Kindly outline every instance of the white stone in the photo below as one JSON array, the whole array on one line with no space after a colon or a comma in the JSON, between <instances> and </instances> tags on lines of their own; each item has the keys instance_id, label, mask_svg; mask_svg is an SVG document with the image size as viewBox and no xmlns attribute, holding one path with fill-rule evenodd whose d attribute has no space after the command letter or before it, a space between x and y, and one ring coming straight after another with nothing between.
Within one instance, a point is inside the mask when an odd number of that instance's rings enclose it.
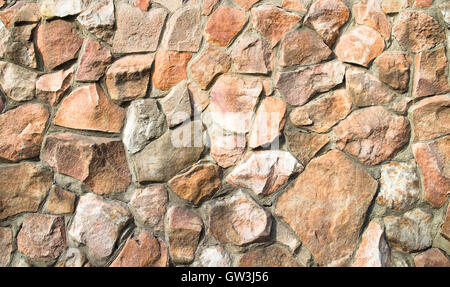
<instances>
[{"instance_id":1,"label":"white stone","mask_svg":"<svg viewBox=\"0 0 450 287\"><path fill-rule=\"evenodd\" d=\"M202 250L197 263L196 265L203 267L231 267L231 260L229 255L224 249L224 248L219 245L215 246L213 246L206 248Z\"/></svg>"},{"instance_id":2,"label":"white stone","mask_svg":"<svg viewBox=\"0 0 450 287\"><path fill-rule=\"evenodd\" d=\"M66 17L66 16L79 14L84 8L83 1L81 0L42 0L40 7L40 11L41 15L45 18L60 17Z\"/></svg>"},{"instance_id":3,"label":"white stone","mask_svg":"<svg viewBox=\"0 0 450 287\"><path fill-rule=\"evenodd\" d=\"M92 6L91 6L77 17L77 21L85 28L97 38L102 40L111 44L112 38L114 31L113 31L115 20L114 9L114 5L113 0L107 0L99 3L94 2Z\"/></svg>"}]
</instances>

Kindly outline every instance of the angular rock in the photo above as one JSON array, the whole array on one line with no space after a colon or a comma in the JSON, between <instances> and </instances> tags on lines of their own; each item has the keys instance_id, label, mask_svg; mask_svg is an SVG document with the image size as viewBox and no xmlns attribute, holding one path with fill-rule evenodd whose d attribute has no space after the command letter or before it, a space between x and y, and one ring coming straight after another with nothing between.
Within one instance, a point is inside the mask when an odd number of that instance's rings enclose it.
<instances>
[{"instance_id":1,"label":"angular rock","mask_svg":"<svg viewBox=\"0 0 450 287\"><path fill-rule=\"evenodd\" d=\"M92 40L88 40L86 44L83 53L81 54L80 63L76 75L76 81L97 81L103 76L108 65L112 62L112 58L111 54L109 50L101 46L99 42Z\"/></svg>"},{"instance_id":2,"label":"angular rock","mask_svg":"<svg viewBox=\"0 0 450 287\"><path fill-rule=\"evenodd\" d=\"M448 206L447 209L446 215L443 223L440 230L440 234L446 238L448 240L450 240L450 206Z\"/></svg>"},{"instance_id":3,"label":"angular rock","mask_svg":"<svg viewBox=\"0 0 450 287\"><path fill-rule=\"evenodd\" d=\"M50 18L57 17L62 18L67 16L79 14L83 9L85 5L82 0L43 0L40 4L40 11L41 15L45 18Z\"/></svg>"},{"instance_id":4,"label":"angular rock","mask_svg":"<svg viewBox=\"0 0 450 287\"><path fill-rule=\"evenodd\" d=\"M78 243L86 245L90 256L102 260L112 254L116 242L122 230L130 219L131 215L125 204L116 200L108 200L104 199L100 196L90 193L88 193L80 197L76 211L71 227L68 233L71 238Z\"/></svg>"},{"instance_id":5,"label":"angular rock","mask_svg":"<svg viewBox=\"0 0 450 287\"><path fill-rule=\"evenodd\" d=\"M384 231L380 224L375 221L371 221L364 232L362 236L362 240L357 251L356 250L355 258L351 266L354 267L390 267L390 251L389 246L386 241L384 235Z\"/></svg>"},{"instance_id":6,"label":"angular rock","mask_svg":"<svg viewBox=\"0 0 450 287\"><path fill-rule=\"evenodd\" d=\"M11 29L11 40L14 42L25 42L32 41L33 32L35 28L38 25L35 23L34 23L26 25L16 26Z\"/></svg>"},{"instance_id":7,"label":"angular rock","mask_svg":"<svg viewBox=\"0 0 450 287\"><path fill-rule=\"evenodd\" d=\"M252 251L245 253L241 258L239 263L239 267L299 267L298 263L292 255L285 249L281 247L274 245L270 245L272 246L262 248Z\"/></svg>"},{"instance_id":8,"label":"angular rock","mask_svg":"<svg viewBox=\"0 0 450 287\"><path fill-rule=\"evenodd\" d=\"M381 81L387 84L394 89L405 93L408 89L410 76L409 75L411 62L410 57L405 54L397 53L385 52L376 58L374 62L378 69L378 76Z\"/></svg>"},{"instance_id":9,"label":"angular rock","mask_svg":"<svg viewBox=\"0 0 450 287\"><path fill-rule=\"evenodd\" d=\"M12 233L10 228L2 227L0 227L0 267L6 267L9 263L11 258L11 254L13 250L13 240Z\"/></svg>"},{"instance_id":10,"label":"angular rock","mask_svg":"<svg viewBox=\"0 0 450 287\"><path fill-rule=\"evenodd\" d=\"M307 11L307 9L303 4L301 0L282 0L282 7L286 9L298 12L306 13Z\"/></svg>"},{"instance_id":11,"label":"angular rock","mask_svg":"<svg viewBox=\"0 0 450 287\"><path fill-rule=\"evenodd\" d=\"M277 223L276 226L276 232L275 237L276 241L277 241L289 247L292 252L295 252L296 250L301 244L300 240L294 234L290 229L290 228L286 226L283 224Z\"/></svg>"},{"instance_id":12,"label":"angular rock","mask_svg":"<svg viewBox=\"0 0 450 287\"><path fill-rule=\"evenodd\" d=\"M155 53L155 66L154 71L152 77L153 83L157 89L164 90L164 91L169 90L178 83L183 80L187 79L186 67L188 63L192 58L192 54L183 52L176 52L170 51L160 50Z\"/></svg>"},{"instance_id":13,"label":"angular rock","mask_svg":"<svg viewBox=\"0 0 450 287\"><path fill-rule=\"evenodd\" d=\"M299 160L301 164L305 166L324 146L328 144L330 140L329 136L320 134L310 133L299 133L301 132L291 130L285 132L285 136L290 152Z\"/></svg>"},{"instance_id":14,"label":"angular rock","mask_svg":"<svg viewBox=\"0 0 450 287\"><path fill-rule=\"evenodd\" d=\"M396 13L400 12L408 7L410 2L412 1L408 0L381 0L381 6L382 10L386 13Z\"/></svg>"},{"instance_id":15,"label":"angular rock","mask_svg":"<svg viewBox=\"0 0 450 287\"><path fill-rule=\"evenodd\" d=\"M414 126L413 131L413 140L418 141L429 140L448 134L450 131L449 120L450 122L450 97L446 95L436 96L424 99L412 106L410 111L412 120Z\"/></svg>"},{"instance_id":16,"label":"angular rock","mask_svg":"<svg viewBox=\"0 0 450 287\"><path fill-rule=\"evenodd\" d=\"M207 89L208 85L212 82L215 77L221 74L228 72L231 65L231 58L220 48L213 45L209 45L198 58L196 58L190 66L190 70L194 79L197 81L202 89Z\"/></svg>"},{"instance_id":17,"label":"angular rock","mask_svg":"<svg viewBox=\"0 0 450 287\"><path fill-rule=\"evenodd\" d=\"M141 189L136 190L131 199L129 204L132 211L136 220L141 224L154 229L157 231L163 230L164 218L168 201L167 191L164 185L154 185L156 186L151 186Z\"/></svg>"},{"instance_id":18,"label":"angular rock","mask_svg":"<svg viewBox=\"0 0 450 287\"><path fill-rule=\"evenodd\" d=\"M114 33L114 25L115 21L114 6L113 0L107 0L99 2L94 1L91 6L82 13L77 17L77 21L87 30L95 36L96 38L108 43L111 44Z\"/></svg>"},{"instance_id":19,"label":"angular rock","mask_svg":"<svg viewBox=\"0 0 450 287\"><path fill-rule=\"evenodd\" d=\"M220 46L227 46L243 27L247 20L244 12L240 10L231 8L231 7L221 5L212 13L205 27L204 33L207 40L211 43Z\"/></svg>"},{"instance_id":20,"label":"angular rock","mask_svg":"<svg viewBox=\"0 0 450 287\"><path fill-rule=\"evenodd\" d=\"M53 186L48 197L46 206L45 208L46 212L53 214L66 214L73 213L76 196L72 193L64 190L56 186Z\"/></svg>"},{"instance_id":21,"label":"angular rock","mask_svg":"<svg viewBox=\"0 0 450 287\"><path fill-rule=\"evenodd\" d=\"M311 251L317 263L321 266L342 266L347 264L357 244L359 231L364 221L365 215L377 189L377 182L363 169L358 166L341 152L334 150L312 160L305 169L294 182L292 186L278 198L275 210L275 214L279 216L290 225L304 245Z\"/></svg>"},{"instance_id":22,"label":"angular rock","mask_svg":"<svg viewBox=\"0 0 450 287\"><path fill-rule=\"evenodd\" d=\"M408 142L410 134L410 125L408 120L404 117L394 115L382 107L376 106L358 110L350 115L334 129L334 134L337 148L347 152L358 158L363 164L370 165L376 165L395 156L398 151Z\"/></svg>"},{"instance_id":23,"label":"angular rock","mask_svg":"<svg viewBox=\"0 0 450 287\"><path fill-rule=\"evenodd\" d=\"M119 133L122 127L125 114L122 108L111 102L106 96L102 88L97 84L92 84L85 86L83 86L75 90L67 97L62 101L61 105L56 114L54 120L54 124L57 125L74 129L92 130Z\"/></svg>"},{"instance_id":24,"label":"angular rock","mask_svg":"<svg viewBox=\"0 0 450 287\"><path fill-rule=\"evenodd\" d=\"M209 16L211 14L215 7L218 2L218 0L203 0L202 3L202 16Z\"/></svg>"},{"instance_id":25,"label":"angular rock","mask_svg":"<svg viewBox=\"0 0 450 287\"><path fill-rule=\"evenodd\" d=\"M32 42L11 42L7 47L5 52L5 56L13 62L17 64L31 68L37 68L34 45Z\"/></svg>"},{"instance_id":26,"label":"angular rock","mask_svg":"<svg viewBox=\"0 0 450 287\"><path fill-rule=\"evenodd\" d=\"M231 267L232 265L231 259L229 254L226 251L221 245L215 245L217 246L213 246L203 249L200 254L198 261L198 265L202 267Z\"/></svg>"},{"instance_id":27,"label":"angular rock","mask_svg":"<svg viewBox=\"0 0 450 287\"><path fill-rule=\"evenodd\" d=\"M214 134L210 135L211 142L210 153L219 166L226 168L234 165L239 162L245 151L246 144L246 140L244 136L236 135Z\"/></svg>"},{"instance_id":28,"label":"angular rock","mask_svg":"<svg viewBox=\"0 0 450 287\"><path fill-rule=\"evenodd\" d=\"M152 2L158 3L164 6L172 12L176 11L179 8L183 6L183 0L153 0Z\"/></svg>"},{"instance_id":29,"label":"angular rock","mask_svg":"<svg viewBox=\"0 0 450 287\"><path fill-rule=\"evenodd\" d=\"M192 110L187 82L186 81L182 81L173 88L170 93L160 100L159 102L161 105L162 109L166 116L167 121L170 128L172 128L180 124L189 119L192 115Z\"/></svg>"},{"instance_id":30,"label":"angular rock","mask_svg":"<svg viewBox=\"0 0 450 287\"><path fill-rule=\"evenodd\" d=\"M202 37L201 10L199 6L195 5L196 6L187 6L177 10L171 17L167 24L167 29L165 41L168 50L191 52L197 52L200 47Z\"/></svg>"},{"instance_id":31,"label":"angular rock","mask_svg":"<svg viewBox=\"0 0 450 287\"><path fill-rule=\"evenodd\" d=\"M48 136L44 145L44 151L43 160L52 167L55 171L72 177L80 181L84 182L87 188L98 194L110 194L124 192L131 181L131 177L126 160L124 148L120 140L112 138L92 137L79 135L68 133L56 133Z\"/></svg>"},{"instance_id":32,"label":"angular rock","mask_svg":"<svg viewBox=\"0 0 450 287\"><path fill-rule=\"evenodd\" d=\"M386 40L390 40L391 30L391 25L388 19L384 13L381 8L380 2L377 0L364 0L352 6L353 13L355 17L355 21L357 24L369 26L379 32Z\"/></svg>"},{"instance_id":33,"label":"angular rock","mask_svg":"<svg viewBox=\"0 0 450 287\"><path fill-rule=\"evenodd\" d=\"M319 92L324 92L328 91L337 85L343 82L346 67L341 61L332 61L317 65L300 68L298 71L292 71L282 72L276 82L276 86L284 97L289 105L303 105L315 94Z\"/></svg>"},{"instance_id":34,"label":"angular rock","mask_svg":"<svg viewBox=\"0 0 450 287\"><path fill-rule=\"evenodd\" d=\"M66 70L60 70L56 72L49 74L42 75L36 82L36 97L45 102L51 106L56 106L64 95L65 91L69 88L73 78L73 67L71 67Z\"/></svg>"},{"instance_id":35,"label":"angular rock","mask_svg":"<svg viewBox=\"0 0 450 287\"><path fill-rule=\"evenodd\" d=\"M139 233L128 239L123 248L116 259L112 263L109 267L149 267L153 265L161 256L159 243L157 239L151 233L144 231L140 231Z\"/></svg>"},{"instance_id":36,"label":"angular rock","mask_svg":"<svg viewBox=\"0 0 450 287\"><path fill-rule=\"evenodd\" d=\"M437 248L432 248L414 257L414 262L416 267L450 267L450 259L446 256L444 252Z\"/></svg>"},{"instance_id":37,"label":"angular rock","mask_svg":"<svg viewBox=\"0 0 450 287\"><path fill-rule=\"evenodd\" d=\"M261 74L267 74L273 69L274 63L274 55L272 52L270 44L265 40L259 36L243 35L234 46L231 54L233 62L234 71L238 73Z\"/></svg>"},{"instance_id":38,"label":"angular rock","mask_svg":"<svg viewBox=\"0 0 450 287\"><path fill-rule=\"evenodd\" d=\"M35 84L37 76L35 72L30 71L17 65L2 61L0 61L0 86L5 95L11 99L17 102L27 101L34 98Z\"/></svg>"}]
</instances>

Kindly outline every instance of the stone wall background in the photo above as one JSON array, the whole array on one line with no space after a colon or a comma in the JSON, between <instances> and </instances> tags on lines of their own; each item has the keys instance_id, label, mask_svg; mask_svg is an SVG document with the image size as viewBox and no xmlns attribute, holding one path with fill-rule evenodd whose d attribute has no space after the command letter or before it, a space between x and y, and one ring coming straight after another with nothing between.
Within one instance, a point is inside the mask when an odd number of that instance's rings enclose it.
<instances>
[{"instance_id":1,"label":"stone wall background","mask_svg":"<svg viewBox=\"0 0 450 287\"><path fill-rule=\"evenodd\" d=\"M361 1L317 0L247 0L151 0L78 0L0 1L0 266L421 266L449 266L450 242L448 195L450 190L450 107L448 71L450 24L450 2L443 0L375 0ZM176 138L184 140L181 146L173 147Z\"/></svg>"}]
</instances>

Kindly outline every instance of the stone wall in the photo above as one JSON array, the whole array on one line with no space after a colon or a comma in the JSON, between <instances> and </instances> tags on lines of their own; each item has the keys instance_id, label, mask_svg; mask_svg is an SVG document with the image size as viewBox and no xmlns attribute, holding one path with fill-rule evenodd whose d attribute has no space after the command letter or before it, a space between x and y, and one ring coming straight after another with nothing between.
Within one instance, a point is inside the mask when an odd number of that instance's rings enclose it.
<instances>
[{"instance_id":1,"label":"stone wall","mask_svg":"<svg viewBox=\"0 0 450 287\"><path fill-rule=\"evenodd\" d=\"M60 0L22 1L0 0L0 266L449 266L450 230L448 199L450 188L450 92L448 65L450 34L450 3L446 0L188 0Z\"/></svg>"}]
</instances>

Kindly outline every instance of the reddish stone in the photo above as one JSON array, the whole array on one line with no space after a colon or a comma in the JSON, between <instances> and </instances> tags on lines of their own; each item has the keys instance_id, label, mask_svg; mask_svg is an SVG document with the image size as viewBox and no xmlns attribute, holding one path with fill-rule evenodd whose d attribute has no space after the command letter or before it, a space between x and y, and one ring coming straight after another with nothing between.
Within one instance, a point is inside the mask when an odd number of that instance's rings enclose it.
<instances>
[{"instance_id":1,"label":"reddish stone","mask_svg":"<svg viewBox=\"0 0 450 287\"><path fill-rule=\"evenodd\" d=\"M112 263L109 267L149 267L153 265L161 256L159 243L157 239L150 232L141 231L140 232L127 240L123 248L116 259Z\"/></svg>"},{"instance_id":2,"label":"reddish stone","mask_svg":"<svg viewBox=\"0 0 450 287\"><path fill-rule=\"evenodd\" d=\"M199 50L202 38L202 30L201 11L199 6L195 5L189 5L176 10L170 18L166 26L166 29L164 43L168 50L191 52L196 52Z\"/></svg>"},{"instance_id":3,"label":"reddish stone","mask_svg":"<svg viewBox=\"0 0 450 287\"><path fill-rule=\"evenodd\" d=\"M450 259L446 256L444 252L437 248L432 248L414 257L414 262L416 267L450 267ZM417 5L417 0L416 3Z\"/></svg>"},{"instance_id":4,"label":"reddish stone","mask_svg":"<svg viewBox=\"0 0 450 287\"><path fill-rule=\"evenodd\" d=\"M169 90L178 83L187 78L186 67L188 63L192 57L192 54L188 53L160 50L156 52L155 59L155 65L154 72L152 78L154 84L158 89L163 90Z\"/></svg>"},{"instance_id":5,"label":"reddish stone","mask_svg":"<svg viewBox=\"0 0 450 287\"><path fill-rule=\"evenodd\" d=\"M420 8L426 8L431 6L433 2L433 0L416 0L415 3L415 7Z\"/></svg>"},{"instance_id":6,"label":"reddish stone","mask_svg":"<svg viewBox=\"0 0 450 287\"><path fill-rule=\"evenodd\" d=\"M210 45L203 52L200 56L196 58L190 66L190 70L194 79L197 81L202 89L207 89L208 85L212 82L215 77L228 71L231 65L231 60L224 50L216 46Z\"/></svg>"},{"instance_id":7,"label":"reddish stone","mask_svg":"<svg viewBox=\"0 0 450 287\"><path fill-rule=\"evenodd\" d=\"M240 38L234 46L231 54L233 61L234 71L238 73L263 74L266 74L273 70L274 62L274 54L269 43L261 37L252 35L245 35Z\"/></svg>"},{"instance_id":8,"label":"reddish stone","mask_svg":"<svg viewBox=\"0 0 450 287\"><path fill-rule=\"evenodd\" d=\"M362 240L355 255L355 258L351 266L354 267L390 267L390 251L389 246L386 241L384 237L384 231L380 224L375 221L371 221L364 232L362 236Z\"/></svg>"},{"instance_id":9,"label":"reddish stone","mask_svg":"<svg viewBox=\"0 0 450 287\"><path fill-rule=\"evenodd\" d=\"M241 258L239 262L239 267L299 267L298 263L292 255L285 249L281 247L274 245L270 245L272 246L262 248L252 251L245 253Z\"/></svg>"},{"instance_id":10,"label":"reddish stone","mask_svg":"<svg viewBox=\"0 0 450 287\"><path fill-rule=\"evenodd\" d=\"M202 3L202 16L209 16L215 7L215 6L218 2L218 0L203 0Z\"/></svg>"},{"instance_id":11,"label":"reddish stone","mask_svg":"<svg viewBox=\"0 0 450 287\"><path fill-rule=\"evenodd\" d=\"M261 0L235 0L235 1L239 6L245 10L249 10L254 4L260 1Z\"/></svg>"},{"instance_id":12,"label":"reddish stone","mask_svg":"<svg viewBox=\"0 0 450 287\"><path fill-rule=\"evenodd\" d=\"M408 91L410 75L409 77L411 59L408 55L400 53L385 52L376 58L374 62L378 69L378 76L381 81L387 84L394 89L404 92Z\"/></svg>"},{"instance_id":13,"label":"reddish stone","mask_svg":"<svg viewBox=\"0 0 450 287\"><path fill-rule=\"evenodd\" d=\"M92 40L88 40L86 44L83 52L81 56L80 63L76 75L76 81L96 81L100 79L104 74L107 66L112 62L112 58L111 54L109 50L103 47L96 41Z\"/></svg>"},{"instance_id":14,"label":"reddish stone","mask_svg":"<svg viewBox=\"0 0 450 287\"><path fill-rule=\"evenodd\" d=\"M382 10L380 4L378 0L365 0L353 5L352 9L355 17L355 21L357 24L369 26L379 32L386 40L390 40L391 28L391 24Z\"/></svg>"},{"instance_id":15,"label":"reddish stone","mask_svg":"<svg viewBox=\"0 0 450 287\"><path fill-rule=\"evenodd\" d=\"M307 9L303 4L301 0L282 0L282 7L293 11L299 12L303 12L303 13L307 12Z\"/></svg>"},{"instance_id":16,"label":"reddish stone","mask_svg":"<svg viewBox=\"0 0 450 287\"><path fill-rule=\"evenodd\" d=\"M137 189L133 195L131 199L129 204L131 208L135 218L139 223L145 226L152 228L157 231L163 230L164 218L168 201L168 196L166 187L163 185L154 185L141 189Z\"/></svg>"},{"instance_id":17,"label":"reddish stone","mask_svg":"<svg viewBox=\"0 0 450 287\"><path fill-rule=\"evenodd\" d=\"M28 3L25 1L16 1L14 5L0 12L0 20L9 28L15 25L22 23L35 23L40 21L41 17L39 10L38 3Z\"/></svg>"},{"instance_id":18,"label":"reddish stone","mask_svg":"<svg viewBox=\"0 0 450 287\"><path fill-rule=\"evenodd\" d=\"M52 106L56 106L64 95L65 91L69 88L72 82L73 76L73 67L66 70L61 70L54 73L42 75L36 82L36 95L38 98Z\"/></svg>"},{"instance_id":19,"label":"reddish stone","mask_svg":"<svg viewBox=\"0 0 450 287\"><path fill-rule=\"evenodd\" d=\"M135 0L134 3L134 5L142 10L142 11L147 12L149 9L151 0Z\"/></svg>"},{"instance_id":20,"label":"reddish stone","mask_svg":"<svg viewBox=\"0 0 450 287\"><path fill-rule=\"evenodd\" d=\"M205 36L207 40L211 43L221 46L227 46L230 42L237 34L243 27L247 20L244 12L227 6L219 6L211 15L206 25L205 30Z\"/></svg>"},{"instance_id":21,"label":"reddish stone","mask_svg":"<svg viewBox=\"0 0 450 287\"><path fill-rule=\"evenodd\" d=\"M381 4L382 10L386 13L396 13L400 12L408 7L411 1L412 0L381 0Z\"/></svg>"}]
</instances>

